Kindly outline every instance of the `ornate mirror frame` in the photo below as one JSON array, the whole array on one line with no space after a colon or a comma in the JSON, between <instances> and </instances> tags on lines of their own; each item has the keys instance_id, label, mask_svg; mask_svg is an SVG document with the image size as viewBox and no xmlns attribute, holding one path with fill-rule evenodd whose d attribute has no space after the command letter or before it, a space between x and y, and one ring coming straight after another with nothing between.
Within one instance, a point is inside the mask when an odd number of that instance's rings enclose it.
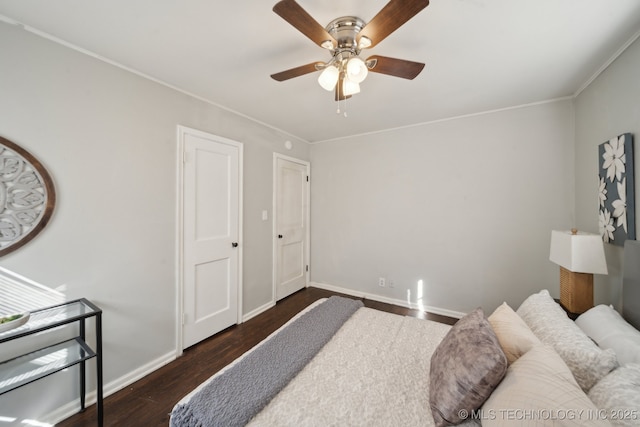
<instances>
[{"instance_id":1,"label":"ornate mirror frame","mask_svg":"<svg viewBox=\"0 0 640 427\"><path fill-rule=\"evenodd\" d=\"M36 235L42 231L51 218L55 206L56 196L52 178L40 162L28 152L16 144L0 136L0 257L12 252L18 249L33 239Z\"/></svg>"}]
</instances>

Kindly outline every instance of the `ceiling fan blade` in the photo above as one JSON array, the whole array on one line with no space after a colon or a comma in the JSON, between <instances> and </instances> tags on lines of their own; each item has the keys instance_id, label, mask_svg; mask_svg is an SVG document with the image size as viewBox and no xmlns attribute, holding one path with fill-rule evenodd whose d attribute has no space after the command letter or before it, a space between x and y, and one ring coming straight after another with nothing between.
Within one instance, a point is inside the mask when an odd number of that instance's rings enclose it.
<instances>
[{"instance_id":1,"label":"ceiling fan blade","mask_svg":"<svg viewBox=\"0 0 640 427\"><path fill-rule=\"evenodd\" d=\"M337 44L336 40L310 15L294 0L281 0L273 7L273 11L301 32L319 46L327 48L322 44L328 41L331 43L330 48L334 48Z\"/></svg>"},{"instance_id":2,"label":"ceiling fan blade","mask_svg":"<svg viewBox=\"0 0 640 427\"><path fill-rule=\"evenodd\" d=\"M370 22L365 25L358 35L358 42L360 42L360 38L364 36L371 41L371 45L367 47L373 47L379 43L418 13L429 5L429 0L390 0Z\"/></svg>"},{"instance_id":3,"label":"ceiling fan blade","mask_svg":"<svg viewBox=\"0 0 640 427\"><path fill-rule=\"evenodd\" d=\"M271 75L272 79L279 81L283 81L300 76L313 72L318 71L316 67L317 63L321 65L324 63L318 62L312 63L297 67L277 73Z\"/></svg>"},{"instance_id":4,"label":"ceiling fan blade","mask_svg":"<svg viewBox=\"0 0 640 427\"><path fill-rule=\"evenodd\" d=\"M375 65L370 68L371 73L372 72L380 73L412 80L423 70L425 64L406 60L405 60L375 55L367 58L366 63L375 61Z\"/></svg>"}]
</instances>

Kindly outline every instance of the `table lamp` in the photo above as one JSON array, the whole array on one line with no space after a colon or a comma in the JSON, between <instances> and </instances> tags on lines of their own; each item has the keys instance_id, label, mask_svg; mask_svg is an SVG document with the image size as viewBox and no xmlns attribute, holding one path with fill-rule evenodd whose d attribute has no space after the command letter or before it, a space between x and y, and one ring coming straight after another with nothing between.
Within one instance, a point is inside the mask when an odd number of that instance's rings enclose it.
<instances>
[{"instance_id":1,"label":"table lamp","mask_svg":"<svg viewBox=\"0 0 640 427\"><path fill-rule=\"evenodd\" d=\"M550 260L560 266L560 302L569 312L580 314L593 307L593 274L608 274L603 244L601 236L595 234L580 232L575 228L570 231L552 231L550 251Z\"/></svg>"}]
</instances>

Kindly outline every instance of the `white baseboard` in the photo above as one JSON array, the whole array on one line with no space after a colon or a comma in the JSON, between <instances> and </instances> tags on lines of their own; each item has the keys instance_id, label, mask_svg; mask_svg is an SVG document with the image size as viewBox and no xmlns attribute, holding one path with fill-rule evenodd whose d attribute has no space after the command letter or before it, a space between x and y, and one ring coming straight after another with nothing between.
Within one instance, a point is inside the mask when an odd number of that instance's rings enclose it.
<instances>
[{"instance_id":1,"label":"white baseboard","mask_svg":"<svg viewBox=\"0 0 640 427\"><path fill-rule=\"evenodd\" d=\"M275 302L272 301L267 303L262 306L257 308L246 314L244 314L242 319L244 323L245 322L275 306Z\"/></svg>"},{"instance_id":2,"label":"white baseboard","mask_svg":"<svg viewBox=\"0 0 640 427\"><path fill-rule=\"evenodd\" d=\"M329 284L317 282L310 282L309 286L315 287L352 296L400 306L408 308L421 310L425 312L459 319L466 315L467 313L460 312L442 308L430 306L426 306L404 300L391 298L375 294L358 291Z\"/></svg>"},{"instance_id":3,"label":"white baseboard","mask_svg":"<svg viewBox=\"0 0 640 427\"><path fill-rule=\"evenodd\" d=\"M103 396L104 398L121 390L157 370L176 359L176 352L172 351L115 380L103 385ZM45 416L44 419L53 425L77 413L80 409L79 401L76 398L74 401L60 407ZM87 393L85 405L87 407L95 403L97 399L97 392L94 390Z\"/></svg>"}]
</instances>

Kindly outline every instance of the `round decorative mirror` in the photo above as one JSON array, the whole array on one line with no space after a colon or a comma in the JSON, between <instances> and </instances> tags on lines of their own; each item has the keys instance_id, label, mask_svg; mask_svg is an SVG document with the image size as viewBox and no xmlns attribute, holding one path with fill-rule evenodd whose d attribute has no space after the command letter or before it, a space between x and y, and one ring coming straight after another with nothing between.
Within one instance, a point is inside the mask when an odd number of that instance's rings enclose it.
<instances>
[{"instance_id":1,"label":"round decorative mirror","mask_svg":"<svg viewBox=\"0 0 640 427\"><path fill-rule=\"evenodd\" d=\"M55 204L55 189L50 175L39 161L25 150L7 139L0 137L0 256L5 255L19 248L34 238L46 225L51 217Z\"/></svg>"}]
</instances>

